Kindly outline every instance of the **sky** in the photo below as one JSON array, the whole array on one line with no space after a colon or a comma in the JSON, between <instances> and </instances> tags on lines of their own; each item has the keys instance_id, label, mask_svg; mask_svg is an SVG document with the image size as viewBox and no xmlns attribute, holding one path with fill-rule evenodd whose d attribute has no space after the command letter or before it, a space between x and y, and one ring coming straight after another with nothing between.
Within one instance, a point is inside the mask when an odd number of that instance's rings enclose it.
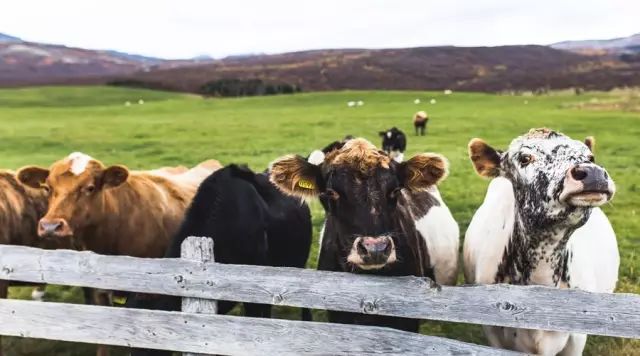
<instances>
[{"instance_id":1,"label":"sky","mask_svg":"<svg viewBox=\"0 0 640 356\"><path fill-rule=\"evenodd\" d=\"M548 44L566 40L615 38L640 33L640 0L338 0L173 0L4 0L0 6L0 33L13 35L29 41L62 44L91 49L112 49L133 53L172 59L208 55L218 58L236 54L274 53L321 48L378 48L447 45L470 46L488 46L518 44Z\"/></svg>"}]
</instances>

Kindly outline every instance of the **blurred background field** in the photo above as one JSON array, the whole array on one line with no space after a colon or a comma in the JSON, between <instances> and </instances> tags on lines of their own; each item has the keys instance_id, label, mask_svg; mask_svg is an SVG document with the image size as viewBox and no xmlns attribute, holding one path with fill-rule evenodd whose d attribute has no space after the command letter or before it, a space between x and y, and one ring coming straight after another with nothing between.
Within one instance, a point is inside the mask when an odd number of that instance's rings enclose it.
<instances>
[{"instance_id":1,"label":"blurred background field","mask_svg":"<svg viewBox=\"0 0 640 356\"><path fill-rule=\"evenodd\" d=\"M503 95L455 92L449 96L439 92L409 91L346 91L225 99L205 99L197 95L98 86L94 87L40 87L21 89L0 89L0 167L10 169L32 164L46 166L74 151L82 151L108 164L124 164L133 169L146 169L169 165L192 165L212 157L224 163L245 163L258 172L264 170L272 160L289 152L304 155L348 134L364 137L379 145L378 131L396 126L408 134L408 156L426 151L443 153L451 162L451 175L440 187L443 196L460 225L462 236L474 212L483 199L488 182L476 176L467 157L466 146L471 137L482 137L495 147L506 147L512 139L533 127L547 126L580 140L589 135L596 136L596 161L607 168L617 184L618 192L612 203L604 208L616 229L622 258L618 292L640 293L640 257L636 249L640 241L639 197L640 185L640 147L640 91L616 90L609 92L587 92L576 96L573 91L553 91L545 95ZM11 338L4 345L8 355L93 355L93 346L25 339ZM425 321L422 332L478 343L486 343L479 326ZM632 355L640 353L640 342L602 337L591 337L586 351L587 355ZM81 292L76 288L49 286L47 300L76 303L81 301ZM419 110L428 111L430 118L427 137L413 136L412 115ZM316 239L323 216L319 204L312 202L314 233ZM11 288L11 298L29 298L31 288ZM277 317L298 318L298 311L286 308L277 308ZM314 244L308 267L315 268L318 247ZM348 107L346 102L362 100L364 106ZM316 320L325 320L323 312L315 312Z\"/></svg>"}]
</instances>

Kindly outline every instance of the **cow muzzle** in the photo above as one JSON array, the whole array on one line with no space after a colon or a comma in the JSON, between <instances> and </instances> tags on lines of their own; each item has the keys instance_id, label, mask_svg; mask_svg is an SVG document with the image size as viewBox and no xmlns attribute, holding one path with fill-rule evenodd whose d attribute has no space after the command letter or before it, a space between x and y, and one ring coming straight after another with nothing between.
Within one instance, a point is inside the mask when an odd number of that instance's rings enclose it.
<instances>
[{"instance_id":1,"label":"cow muzzle","mask_svg":"<svg viewBox=\"0 0 640 356\"><path fill-rule=\"evenodd\" d=\"M371 270L380 269L388 265L393 263L397 260L395 248L395 244L392 238L388 236L368 237L359 237L354 240L350 254L346 260L361 269L366 270Z\"/></svg>"},{"instance_id":2,"label":"cow muzzle","mask_svg":"<svg viewBox=\"0 0 640 356\"><path fill-rule=\"evenodd\" d=\"M59 218L51 219L42 218L39 222L38 227L38 235L43 238L62 237L69 237L73 235L73 233L67 221L64 219Z\"/></svg>"},{"instance_id":3,"label":"cow muzzle","mask_svg":"<svg viewBox=\"0 0 640 356\"><path fill-rule=\"evenodd\" d=\"M580 164L571 168L567 171L564 183L564 188L559 199L573 206L594 207L602 205L609 201L615 193L615 184L604 169L594 164Z\"/></svg>"}]
</instances>

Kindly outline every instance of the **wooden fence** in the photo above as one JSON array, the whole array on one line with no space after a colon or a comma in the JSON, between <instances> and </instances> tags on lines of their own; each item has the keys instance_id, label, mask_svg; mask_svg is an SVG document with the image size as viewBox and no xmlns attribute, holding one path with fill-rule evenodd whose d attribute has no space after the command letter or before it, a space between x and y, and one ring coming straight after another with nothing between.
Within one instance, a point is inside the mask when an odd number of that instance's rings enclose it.
<instances>
[{"instance_id":1,"label":"wooden fence","mask_svg":"<svg viewBox=\"0 0 640 356\"><path fill-rule=\"evenodd\" d=\"M0 279L87 287L178 296L183 298L183 312L171 312L0 299L0 335L6 335L179 351L189 353L224 354L230 355L369 354L439 355L458 354L504 355L513 353L443 338L409 333L386 328L216 315L215 299L426 319L523 328L565 331L640 339L640 296L629 294L603 294L572 290L560 290L536 286L512 286L508 285L440 287L426 278L410 277L381 277L288 268L218 264L214 262L212 239L189 237L183 245L182 259L147 259L122 256L109 256L65 250L42 250L28 247L0 246Z\"/></svg>"}]
</instances>

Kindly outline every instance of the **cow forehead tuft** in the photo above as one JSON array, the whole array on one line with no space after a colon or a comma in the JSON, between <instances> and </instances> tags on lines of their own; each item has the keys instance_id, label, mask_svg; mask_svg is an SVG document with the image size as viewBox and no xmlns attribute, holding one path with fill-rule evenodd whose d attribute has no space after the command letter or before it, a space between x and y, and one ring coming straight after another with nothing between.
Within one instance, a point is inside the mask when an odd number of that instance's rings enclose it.
<instances>
[{"instance_id":1,"label":"cow forehead tuft","mask_svg":"<svg viewBox=\"0 0 640 356\"><path fill-rule=\"evenodd\" d=\"M563 134L547 128L535 128L524 134L514 139L511 143L510 150L519 150L520 147L524 145L531 146L537 146L542 149L546 147L554 146L561 143L566 144L570 144L574 142L578 143L578 142Z\"/></svg>"},{"instance_id":2,"label":"cow forehead tuft","mask_svg":"<svg viewBox=\"0 0 640 356\"><path fill-rule=\"evenodd\" d=\"M72 152L67 158L69 165L69 171L75 175L79 175L83 173L86 169L89 163L93 158L88 155L81 152Z\"/></svg>"},{"instance_id":3,"label":"cow forehead tuft","mask_svg":"<svg viewBox=\"0 0 640 356\"><path fill-rule=\"evenodd\" d=\"M358 138L347 141L341 149L333 151L327 155L325 161L332 165L344 165L358 170L363 173L366 173L377 167L389 168L390 162L390 157L376 148L372 143L362 138Z\"/></svg>"}]
</instances>

